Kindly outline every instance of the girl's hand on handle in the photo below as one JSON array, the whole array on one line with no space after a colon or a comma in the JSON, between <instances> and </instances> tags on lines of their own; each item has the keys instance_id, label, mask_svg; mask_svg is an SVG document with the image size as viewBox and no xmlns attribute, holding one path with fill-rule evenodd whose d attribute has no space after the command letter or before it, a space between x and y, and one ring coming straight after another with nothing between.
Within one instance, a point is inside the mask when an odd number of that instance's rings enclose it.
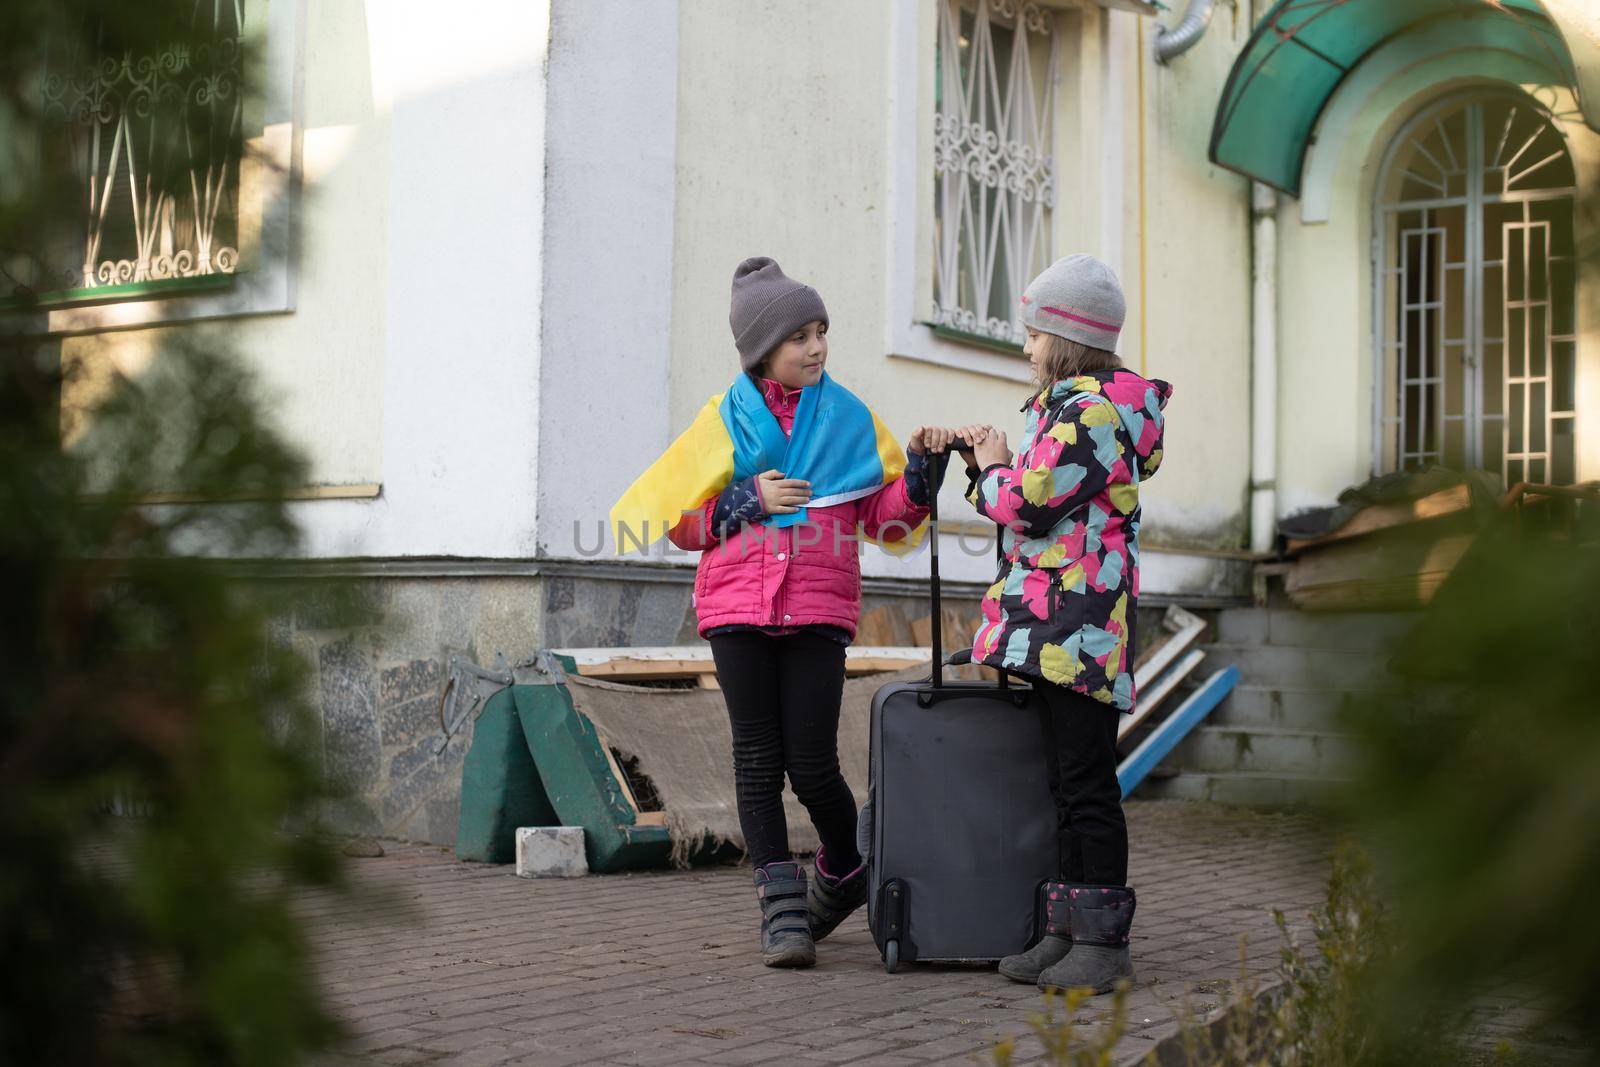
<instances>
[{"instance_id":1,"label":"girl's hand on handle","mask_svg":"<svg viewBox=\"0 0 1600 1067\"><path fill-rule=\"evenodd\" d=\"M1012 461L1012 454L1007 445L1006 435L1003 430L993 429L974 448L976 465L981 469L996 463L1010 465Z\"/></svg>"},{"instance_id":2,"label":"girl's hand on handle","mask_svg":"<svg viewBox=\"0 0 1600 1067\"><path fill-rule=\"evenodd\" d=\"M810 501L812 495L810 483L804 480L784 478L782 472L772 469L759 474L755 484L762 503L763 510L769 514L787 514L796 512Z\"/></svg>"},{"instance_id":3,"label":"girl's hand on handle","mask_svg":"<svg viewBox=\"0 0 1600 1067\"><path fill-rule=\"evenodd\" d=\"M955 430L956 440L954 447L969 468L976 465L974 447L993 431L993 427L983 424L971 424Z\"/></svg>"},{"instance_id":4,"label":"girl's hand on handle","mask_svg":"<svg viewBox=\"0 0 1600 1067\"><path fill-rule=\"evenodd\" d=\"M933 426L921 426L914 431L907 445L907 452L921 454L927 452L938 454L946 452L951 446L957 435L957 431L948 428Z\"/></svg>"}]
</instances>

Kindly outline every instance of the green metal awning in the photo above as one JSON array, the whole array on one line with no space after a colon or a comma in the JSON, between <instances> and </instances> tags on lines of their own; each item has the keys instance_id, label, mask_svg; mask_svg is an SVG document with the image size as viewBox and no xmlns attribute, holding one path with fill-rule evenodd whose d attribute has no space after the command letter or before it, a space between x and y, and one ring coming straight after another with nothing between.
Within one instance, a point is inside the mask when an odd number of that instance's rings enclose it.
<instances>
[{"instance_id":1,"label":"green metal awning","mask_svg":"<svg viewBox=\"0 0 1600 1067\"><path fill-rule=\"evenodd\" d=\"M1261 20L1232 68L1221 97L1212 132L1209 155L1214 163L1298 196L1304 155L1322 109L1348 72L1385 41L1423 27L1489 11L1504 23L1495 46L1524 53L1562 75L1578 94L1589 125L1600 127L1600 71L1584 68L1590 58L1600 60L1600 49L1591 15L1578 13L1585 0L1428 0L1279 0ZM1583 66L1574 64L1575 51Z\"/></svg>"}]
</instances>

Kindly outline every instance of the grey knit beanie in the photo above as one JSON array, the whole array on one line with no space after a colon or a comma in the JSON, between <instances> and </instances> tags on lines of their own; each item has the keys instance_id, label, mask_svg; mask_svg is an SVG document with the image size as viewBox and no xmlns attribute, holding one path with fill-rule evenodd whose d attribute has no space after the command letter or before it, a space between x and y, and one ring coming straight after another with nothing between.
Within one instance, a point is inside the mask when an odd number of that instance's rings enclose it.
<instances>
[{"instance_id":1,"label":"grey knit beanie","mask_svg":"<svg viewBox=\"0 0 1600 1067\"><path fill-rule=\"evenodd\" d=\"M1041 272L1028 286L1021 298L1023 323L1034 330L1052 334L1098 349L1114 351L1125 316L1125 300L1118 280L1110 267L1093 256L1077 253L1063 257Z\"/></svg>"},{"instance_id":2,"label":"grey knit beanie","mask_svg":"<svg viewBox=\"0 0 1600 1067\"><path fill-rule=\"evenodd\" d=\"M752 257L740 263L734 272L729 320L744 371L753 371L767 355L790 334L815 319L828 325L828 316L822 300L816 290L785 275L777 262L768 257Z\"/></svg>"}]
</instances>

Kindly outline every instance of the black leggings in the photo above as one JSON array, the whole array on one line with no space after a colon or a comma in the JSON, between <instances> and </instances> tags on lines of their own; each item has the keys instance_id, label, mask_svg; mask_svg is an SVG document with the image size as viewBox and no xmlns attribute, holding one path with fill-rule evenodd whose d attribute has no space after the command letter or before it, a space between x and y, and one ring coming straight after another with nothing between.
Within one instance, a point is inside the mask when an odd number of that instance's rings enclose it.
<instances>
[{"instance_id":1,"label":"black leggings","mask_svg":"<svg viewBox=\"0 0 1600 1067\"><path fill-rule=\"evenodd\" d=\"M731 721L738 812L748 854L754 866L791 859L782 796L785 772L796 795L809 814L834 871L852 871L861 861L855 845L856 806L838 764L837 735L845 670L845 647L835 640L808 631L777 637L746 630L708 638Z\"/></svg>"},{"instance_id":2,"label":"black leggings","mask_svg":"<svg viewBox=\"0 0 1600 1067\"><path fill-rule=\"evenodd\" d=\"M1051 791L1056 803L1060 844L1059 878L1068 882L1119 886L1127 884L1128 840L1117 775L1116 735L1121 713L1109 705L1060 686L1035 681L1049 710L1043 713Z\"/></svg>"}]
</instances>

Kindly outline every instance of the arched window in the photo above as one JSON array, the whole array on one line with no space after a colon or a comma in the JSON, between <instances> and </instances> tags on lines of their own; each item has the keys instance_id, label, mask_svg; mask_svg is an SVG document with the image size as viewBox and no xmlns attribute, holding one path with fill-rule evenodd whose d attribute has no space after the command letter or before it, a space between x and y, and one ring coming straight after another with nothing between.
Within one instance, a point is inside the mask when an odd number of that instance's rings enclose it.
<instances>
[{"instance_id":1,"label":"arched window","mask_svg":"<svg viewBox=\"0 0 1600 1067\"><path fill-rule=\"evenodd\" d=\"M1507 94L1454 99L1431 107L1406 124L1386 154L1377 189L1374 247L1376 373L1374 467L1381 473L1436 465L1496 472L1510 485L1519 481L1565 483L1575 481L1575 322L1574 169L1563 138L1540 109L1525 97Z\"/></svg>"}]
</instances>

